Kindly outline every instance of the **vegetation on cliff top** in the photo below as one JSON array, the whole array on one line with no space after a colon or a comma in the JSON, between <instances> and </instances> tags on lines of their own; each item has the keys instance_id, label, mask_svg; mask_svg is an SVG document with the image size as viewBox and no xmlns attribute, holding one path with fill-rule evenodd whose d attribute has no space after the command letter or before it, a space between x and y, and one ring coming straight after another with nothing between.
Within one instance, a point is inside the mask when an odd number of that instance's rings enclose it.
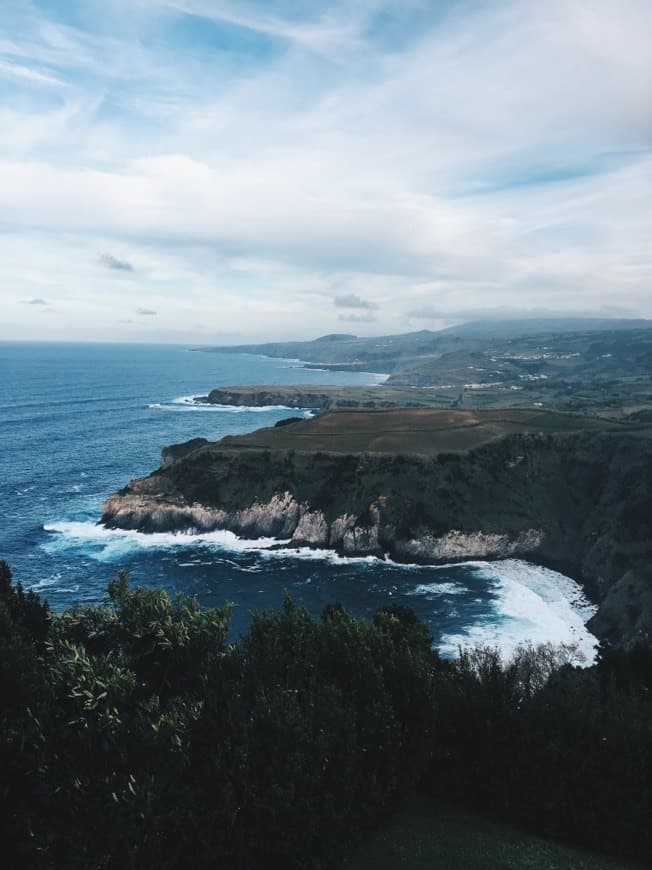
<instances>
[{"instance_id":1,"label":"vegetation on cliff top","mask_svg":"<svg viewBox=\"0 0 652 870\"><path fill-rule=\"evenodd\" d=\"M549 434L588 431L623 432L640 430L652 437L652 428L643 424L634 426L587 416L533 409L464 410L430 408L403 408L399 409L352 410L334 410L281 429L267 427L250 433L223 438L219 445L226 449L248 449L305 450L310 452L413 454L432 456L448 452L464 453L509 435L518 434Z\"/></svg>"},{"instance_id":2,"label":"vegetation on cliff top","mask_svg":"<svg viewBox=\"0 0 652 870\"><path fill-rule=\"evenodd\" d=\"M459 802L539 832L644 860L652 847L648 823L652 804L652 653L647 647L624 652L603 647L596 667L577 669L572 648L523 648L507 663L493 650L475 650L450 663L439 659L425 629L408 609L386 607L369 624L331 604L317 621L287 600L281 612L255 615L248 632L234 645L227 644L229 607L204 609L187 597L173 601L160 590L130 589L123 577L109 583L106 604L73 608L53 618L37 598L13 586L8 566L0 562L0 762L3 772L0 794L3 852L11 868L36 870L122 868L182 870L190 859L195 868L332 868L370 830L380 825L413 790Z\"/></svg>"}]
</instances>

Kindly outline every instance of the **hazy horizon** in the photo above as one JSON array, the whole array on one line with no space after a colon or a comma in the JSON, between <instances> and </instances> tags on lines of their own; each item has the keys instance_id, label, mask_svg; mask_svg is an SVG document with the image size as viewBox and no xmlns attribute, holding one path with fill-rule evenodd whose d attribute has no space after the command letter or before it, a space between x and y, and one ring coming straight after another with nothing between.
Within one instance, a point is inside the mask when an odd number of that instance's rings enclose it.
<instances>
[{"instance_id":1,"label":"hazy horizon","mask_svg":"<svg viewBox=\"0 0 652 870\"><path fill-rule=\"evenodd\" d=\"M535 316L652 317L652 114L651 5L645 0L461 0L457 2L368 0L298 4L285 0L8 0L0 10L0 253L3 262L1 340L217 344L310 339L331 332L377 335L438 328L469 319Z\"/></svg>"}]
</instances>

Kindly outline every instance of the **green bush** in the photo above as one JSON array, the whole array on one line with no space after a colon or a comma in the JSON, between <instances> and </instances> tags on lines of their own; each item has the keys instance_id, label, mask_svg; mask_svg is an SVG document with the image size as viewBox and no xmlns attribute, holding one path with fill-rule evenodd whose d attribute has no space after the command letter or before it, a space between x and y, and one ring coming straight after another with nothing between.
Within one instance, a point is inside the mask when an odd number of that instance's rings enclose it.
<instances>
[{"instance_id":1,"label":"green bush","mask_svg":"<svg viewBox=\"0 0 652 870\"><path fill-rule=\"evenodd\" d=\"M3 793L16 868L177 868L186 866L189 854L195 867L316 867L328 865L361 830L376 823L418 780L432 740L432 681L430 649L416 620L379 615L374 625L355 619L339 608L329 609L318 622L287 599L281 612L255 616L249 631L236 646L227 644L229 608L204 609L185 597L173 601L161 590L130 589L124 576L110 584L108 603L91 607L73 607L53 620L44 649L29 648L34 676L28 688L13 687L13 706L3 725L2 750L14 754L12 776ZM0 631L11 662L23 657L26 641L7 613L0 610Z\"/></svg>"},{"instance_id":2,"label":"green bush","mask_svg":"<svg viewBox=\"0 0 652 870\"><path fill-rule=\"evenodd\" d=\"M649 821L652 805L652 652L648 646L625 651L602 646L596 666L578 669L573 647L523 647L506 663L495 649L466 650L455 660L439 659L426 628L407 607L386 607L376 612L371 623L354 618L339 605L329 605L318 620L287 598L280 611L258 614L237 644L228 643L230 607L203 608L190 598L171 599L163 590L130 588L123 574L109 584L107 602L93 607L75 607L53 617L38 597L13 585L8 567L0 562L0 812L4 857L14 870L113 870L178 870L191 864L197 868L316 868L332 866L364 832L380 824L415 787L552 836L644 860L652 853Z\"/></svg>"}]
</instances>

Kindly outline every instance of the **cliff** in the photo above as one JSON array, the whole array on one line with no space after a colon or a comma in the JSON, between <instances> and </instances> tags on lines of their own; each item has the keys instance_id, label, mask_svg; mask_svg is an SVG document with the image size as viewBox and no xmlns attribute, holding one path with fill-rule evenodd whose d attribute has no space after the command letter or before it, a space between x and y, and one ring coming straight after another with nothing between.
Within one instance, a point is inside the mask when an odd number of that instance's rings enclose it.
<instances>
[{"instance_id":1,"label":"cliff","mask_svg":"<svg viewBox=\"0 0 652 870\"><path fill-rule=\"evenodd\" d=\"M197 403L254 407L275 406L282 406L323 411L328 409L345 408L380 408L423 407L443 405L450 405L455 397L430 389L392 388L381 385L352 387L301 385L253 385L251 386L226 386L214 388L207 396L199 396L194 399Z\"/></svg>"},{"instance_id":2,"label":"cliff","mask_svg":"<svg viewBox=\"0 0 652 870\"><path fill-rule=\"evenodd\" d=\"M487 436L482 443L482 425L468 423L479 445L457 452L340 452L288 448L288 438L302 444L299 435L314 426L329 427L320 419L193 448L170 465L132 483L105 501L102 521L110 526L146 531L227 529L246 537L272 536L299 545L333 548L347 555L388 554L396 560L435 563L474 559L526 558L558 569L583 582L600 607L591 627L598 636L622 643L652 637L652 440L646 428L543 432L527 431ZM282 438L277 449L255 444L264 433L270 445Z\"/></svg>"}]
</instances>

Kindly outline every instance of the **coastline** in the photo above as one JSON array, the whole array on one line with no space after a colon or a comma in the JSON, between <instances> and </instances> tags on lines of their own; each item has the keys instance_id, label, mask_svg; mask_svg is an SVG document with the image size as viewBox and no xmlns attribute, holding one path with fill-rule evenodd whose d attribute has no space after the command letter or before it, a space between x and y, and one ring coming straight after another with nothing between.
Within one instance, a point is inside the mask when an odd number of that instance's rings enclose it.
<instances>
[{"instance_id":1,"label":"coastline","mask_svg":"<svg viewBox=\"0 0 652 870\"><path fill-rule=\"evenodd\" d=\"M345 557L389 557L398 564L440 565L519 558L564 574L581 584L592 601L601 606L591 625L599 637L626 644L646 637L650 630L649 589L650 544L644 510L634 526L628 480L644 479L652 451L652 441L637 431L606 428L562 432L496 435L494 417L480 418L468 412L399 411L329 412L307 420L212 443L176 445L177 457L165 452L163 466L148 477L135 480L103 503L102 522L109 528L131 529L146 533L227 530L245 539L272 538L284 549L330 549ZM370 427L370 436L376 439L385 419L389 446L382 452L331 452L335 439L343 437L351 449L360 444L359 423ZM393 447L396 436L405 444L404 430L391 430L392 420L401 424L407 416L415 423L414 436L426 444L431 454L397 453ZM437 451L433 438L472 439L472 448L454 453ZM641 536L634 549L629 543L636 527ZM448 420L448 426L432 428L432 420ZM634 611L630 605L634 594L642 604ZM549 423L544 414L538 425ZM505 423L514 426L514 414Z\"/></svg>"},{"instance_id":2,"label":"coastline","mask_svg":"<svg viewBox=\"0 0 652 870\"><path fill-rule=\"evenodd\" d=\"M124 553L150 553L156 550L183 553L184 563L194 549L197 553L196 559L206 560L200 553L212 550L222 558L255 558L255 575L269 570L264 566L292 562L333 567L334 572L350 569L376 572L379 582L388 577L387 595L393 596L391 578L400 570L404 585L400 600L406 604L431 602L435 610L447 601L446 607L454 610L460 594L472 595L455 573L456 569L472 571L488 597L482 616L464 618L462 609L452 631L442 628L436 645L444 655L456 654L458 646L470 646L478 643L499 647L506 657L521 643L578 643L584 658L581 664L590 664L597 640L586 623L595 608L583 593L581 585L567 576L524 559L469 560L432 564L399 562L386 556L347 556L330 549L297 545L274 538L244 539L229 531L148 533L110 528L87 522L49 524L45 529L53 538L53 546L80 546L88 556L102 562L118 548ZM452 581L446 569L454 569ZM444 581L437 579L442 571Z\"/></svg>"}]
</instances>

